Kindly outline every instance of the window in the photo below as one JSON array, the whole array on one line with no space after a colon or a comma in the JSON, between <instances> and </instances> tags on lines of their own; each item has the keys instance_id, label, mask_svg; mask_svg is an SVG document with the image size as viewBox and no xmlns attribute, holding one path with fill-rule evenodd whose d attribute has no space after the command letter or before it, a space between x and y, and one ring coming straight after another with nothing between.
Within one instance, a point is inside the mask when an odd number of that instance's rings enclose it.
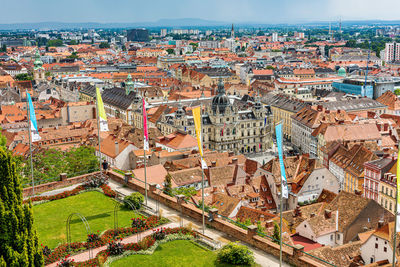
<instances>
[{"instance_id":1,"label":"window","mask_svg":"<svg viewBox=\"0 0 400 267\"><path fill-rule=\"evenodd\" d=\"M384 247L384 252L387 252L387 247Z\"/></svg>"},{"instance_id":2,"label":"window","mask_svg":"<svg viewBox=\"0 0 400 267\"><path fill-rule=\"evenodd\" d=\"M378 249L378 243L375 243L375 248Z\"/></svg>"},{"instance_id":3,"label":"window","mask_svg":"<svg viewBox=\"0 0 400 267\"><path fill-rule=\"evenodd\" d=\"M340 234L337 234L337 240L340 240Z\"/></svg>"},{"instance_id":4,"label":"window","mask_svg":"<svg viewBox=\"0 0 400 267\"><path fill-rule=\"evenodd\" d=\"M333 241L333 235L331 235L330 238L331 241Z\"/></svg>"}]
</instances>

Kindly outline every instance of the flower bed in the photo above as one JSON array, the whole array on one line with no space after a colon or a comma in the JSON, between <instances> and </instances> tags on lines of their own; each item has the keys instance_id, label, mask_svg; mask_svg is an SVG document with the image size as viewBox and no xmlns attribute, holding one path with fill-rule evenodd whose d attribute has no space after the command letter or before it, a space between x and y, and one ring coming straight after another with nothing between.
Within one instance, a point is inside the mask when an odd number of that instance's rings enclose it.
<instances>
[{"instance_id":1,"label":"flower bed","mask_svg":"<svg viewBox=\"0 0 400 267\"><path fill-rule=\"evenodd\" d=\"M182 239L192 239L196 238L196 233L190 229L182 227L176 228L163 228L164 233L168 233L164 239L156 241L152 235L146 237L137 243L133 243L123 244L123 254L116 256L111 256L109 251L106 249L101 251L92 259L82 262L75 262L71 265L76 266L102 266L104 263L106 267L110 262L130 255L137 254L152 254L159 245L173 240Z\"/></svg>"},{"instance_id":2,"label":"flower bed","mask_svg":"<svg viewBox=\"0 0 400 267\"><path fill-rule=\"evenodd\" d=\"M145 222L145 227L136 228L134 227L122 228L114 229L110 229L101 234L96 241L92 242L74 242L70 244L71 251L68 252L68 244L63 244L57 247L45 256L44 257L46 265L57 261L64 257L70 253L74 253L91 248L99 247L111 242L114 240L119 239L141 232L151 229L165 223L165 220L159 219L155 216L151 216L147 218L143 217L139 218Z\"/></svg>"}]
</instances>

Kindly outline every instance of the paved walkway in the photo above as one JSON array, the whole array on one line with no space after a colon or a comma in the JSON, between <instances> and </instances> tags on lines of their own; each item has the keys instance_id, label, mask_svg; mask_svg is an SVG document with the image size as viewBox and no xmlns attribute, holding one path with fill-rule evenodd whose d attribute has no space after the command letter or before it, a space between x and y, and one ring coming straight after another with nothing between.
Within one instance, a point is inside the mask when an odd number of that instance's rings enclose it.
<instances>
[{"instance_id":1,"label":"paved walkway","mask_svg":"<svg viewBox=\"0 0 400 267\"><path fill-rule=\"evenodd\" d=\"M264 267L272 267L279 266L279 259L270 254L264 252L247 244L244 245L248 246L254 253L256 262ZM218 230L206 228L204 234L216 240L220 241L222 245L224 245L232 241L238 241L234 238L229 236L225 233L218 231ZM177 211L160 203L160 207L162 214L162 216L168 218L172 222L180 224L180 213ZM128 188L123 186L115 181L109 180L109 186L115 191L123 195L129 195L134 191ZM187 216L183 216L183 225L186 226L190 224L192 228L202 233L202 225L198 222ZM156 201L150 198L149 197L147 205L155 210L156 210ZM289 267L290 265L283 263L282 266Z\"/></svg>"},{"instance_id":2,"label":"paved walkway","mask_svg":"<svg viewBox=\"0 0 400 267\"><path fill-rule=\"evenodd\" d=\"M130 243L136 243L141 240L145 237L152 234L153 230L151 229L144 232L127 237L122 240L121 243L125 244ZM76 262L82 262L90 259L89 250L87 250L82 253L71 256L69 259L73 259ZM91 253L92 253L91 259L92 258L93 258L101 251L106 249L108 245L105 245L100 247L92 249ZM164 227L168 227L172 228L179 227L179 224L175 223L169 223L163 226ZM57 266L58 262L56 262L45 266L49 267L53 267Z\"/></svg>"},{"instance_id":3,"label":"paved walkway","mask_svg":"<svg viewBox=\"0 0 400 267\"><path fill-rule=\"evenodd\" d=\"M193 229L202 232L202 224L187 216L181 217L179 212L161 203L159 205L162 216L168 218L171 223L167 224L166 227L178 227L181 223L185 226L191 225ZM257 263L264 267L274 267L279 266L279 259L270 254L264 252L245 243L253 252ZM224 245L232 241L237 241L236 239L218 230L206 228L204 234L220 242ZM135 191L121 185L113 180L109 180L109 187L122 195L129 195ZM143 238L144 237L152 232L152 229L143 233L131 236L123 239L122 243L129 243L136 242L139 235ZM84 252L70 257L72 259L76 262L84 261L89 259L89 251ZM80 184L71 186L43 193L42 195L52 195L73 189ZM157 206L156 201L150 198L149 197L147 204L150 207L155 211ZM93 257L100 251L105 249L106 245L92 250L93 252ZM56 267L58 262L46 266L50 267ZM289 267L290 265L283 263L282 266Z\"/></svg>"},{"instance_id":4,"label":"paved walkway","mask_svg":"<svg viewBox=\"0 0 400 267\"><path fill-rule=\"evenodd\" d=\"M77 184L61 188L50 191L47 191L37 195L38 196L50 196L58 194L63 192L72 190L79 186L80 184L81 186L80 182L79 184Z\"/></svg>"}]
</instances>

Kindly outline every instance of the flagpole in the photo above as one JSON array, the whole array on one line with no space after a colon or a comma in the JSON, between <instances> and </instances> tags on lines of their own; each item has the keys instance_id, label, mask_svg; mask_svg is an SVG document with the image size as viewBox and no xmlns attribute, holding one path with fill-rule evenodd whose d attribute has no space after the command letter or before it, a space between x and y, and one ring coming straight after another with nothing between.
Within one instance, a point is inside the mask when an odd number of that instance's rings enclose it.
<instances>
[{"instance_id":1,"label":"flagpole","mask_svg":"<svg viewBox=\"0 0 400 267\"><path fill-rule=\"evenodd\" d=\"M28 101L28 97L27 95L26 104L27 102L28 127L29 144L30 156L31 170L32 188L32 195L35 195L34 186L34 181L33 164L32 146L31 128L31 124L30 115L31 114ZM26 92L28 95L27 89Z\"/></svg>"},{"instance_id":2,"label":"flagpole","mask_svg":"<svg viewBox=\"0 0 400 267\"><path fill-rule=\"evenodd\" d=\"M96 92L96 117L97 121L98 135L98 140L99 158L99 168L100 174L102 174L102 170L101 153L101 146L100 129L99 112L98 97Z\"/></svg>"},{"instance_id":3,"label":"flagpole","mask_svg":"<svg viewBox=\"0 0 400 267\"><path fill-rule=\"evenodd\" d=\"M281 179L280 186L281 184L280 200L280 232L280 251L279 266L281 267L282 265L282 221L283 203L283 174L281 174ZM283 156L283 142L282 144L282 158ZM277 144L276 148L277 150L278 143L278 139L276 140ZM278 124L279 125L281 122L278 123ZM278 138L278 136L275 137ZM279 158L279 155L278 156Z\"/></svg>"},{"instance_id":4,"label":"flagpole","mask_svg":"<svg viewBox=\"0 0 400 267\"><path fill-rule=\"evenodd\" d=\"M202 178L202 228L203 236L205 233L205 222L204 205L204 173L203 166L202 162L201 162ZM203 146L202 123L202 105L200 105L200 123L201 141L201 149L203 152ZM203 160L203 158L202 157L201 161Z\"/></svg>"},{"instance_id":5,"label":"flagpole","mask_svg":"<svg viewBox=\"0 0 400 267\"><path fill-rule=\"evenodd\" d=\"M147 178L146 163L146 146L143 147L144 153L144 167L145 185L145 203L147 207L148 201L147 182ZM143 97L142 105L142 109L143 115L142 113L143 119L143 123L144 139L146 139L145 130L146 132L145 126L147 129L147 115L145 115L146 110L145 109L145 101ZM147 142L148 145L148 140L145 140L144 144L145 143ZM146 123L145 121L146 119ZM148 133L147 134L148 136Z\"/></svg>"}]
</instances>

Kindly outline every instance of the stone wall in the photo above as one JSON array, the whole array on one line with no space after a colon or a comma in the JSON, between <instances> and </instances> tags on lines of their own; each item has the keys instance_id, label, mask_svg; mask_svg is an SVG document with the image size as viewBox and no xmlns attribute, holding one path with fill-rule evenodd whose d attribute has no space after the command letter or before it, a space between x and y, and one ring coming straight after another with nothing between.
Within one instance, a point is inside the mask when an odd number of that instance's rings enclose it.
<instances>
[{"instance_id":1,"label":"stone wall","mask_svg":"<svg viewBox=\"0 0 400 267\"><path fill-rule=\"evenodd\" d=\"M87 179L88 177L99 173L100 172L95 172L87 174L70 178L69 177L68 179L66 174L60 174L60 177L58 181L56 181L48 183L36 185L34 188L35 192L35 194L41 193L52 190L76 184L81 183ZM27 197L32 195L32 187L26 187L28 188L23 188L23 197Z\"/></svg>"},{"instance_id":2,"label":"stone wall","mask_svg":"<svg viewBox=\"0 0 400 267\"><path fill-rule=\"evenodd\" d=\"M210 227L225 233L241 241L251 245L277 257L279 257L280 247L279 245L266 238L258 236L256 232L257 228L256 226L249 226L249 230L245 230L229 222L215 216L211 222L208 220L210 215L206 212L205 217L206 224ZM163 193L156 188L155 184L148 184L148 197L157 200L161 203L186 215L200 222L202 221L202 210L192 205L179 200L175 197L171 197ZM294 247L290 247L283 245L283 260L288 263L297 266L331 266L309 256L303 253L304 247L300 245L295 245ZM141 182L128 176L125 177L120 174L111 171L107 173L111 179L119 183L124 184L129 188L145 195L145 190L144 183ZM212 209L211 213L216 213L217 209Z\"/></svg>"}]
</instances>

